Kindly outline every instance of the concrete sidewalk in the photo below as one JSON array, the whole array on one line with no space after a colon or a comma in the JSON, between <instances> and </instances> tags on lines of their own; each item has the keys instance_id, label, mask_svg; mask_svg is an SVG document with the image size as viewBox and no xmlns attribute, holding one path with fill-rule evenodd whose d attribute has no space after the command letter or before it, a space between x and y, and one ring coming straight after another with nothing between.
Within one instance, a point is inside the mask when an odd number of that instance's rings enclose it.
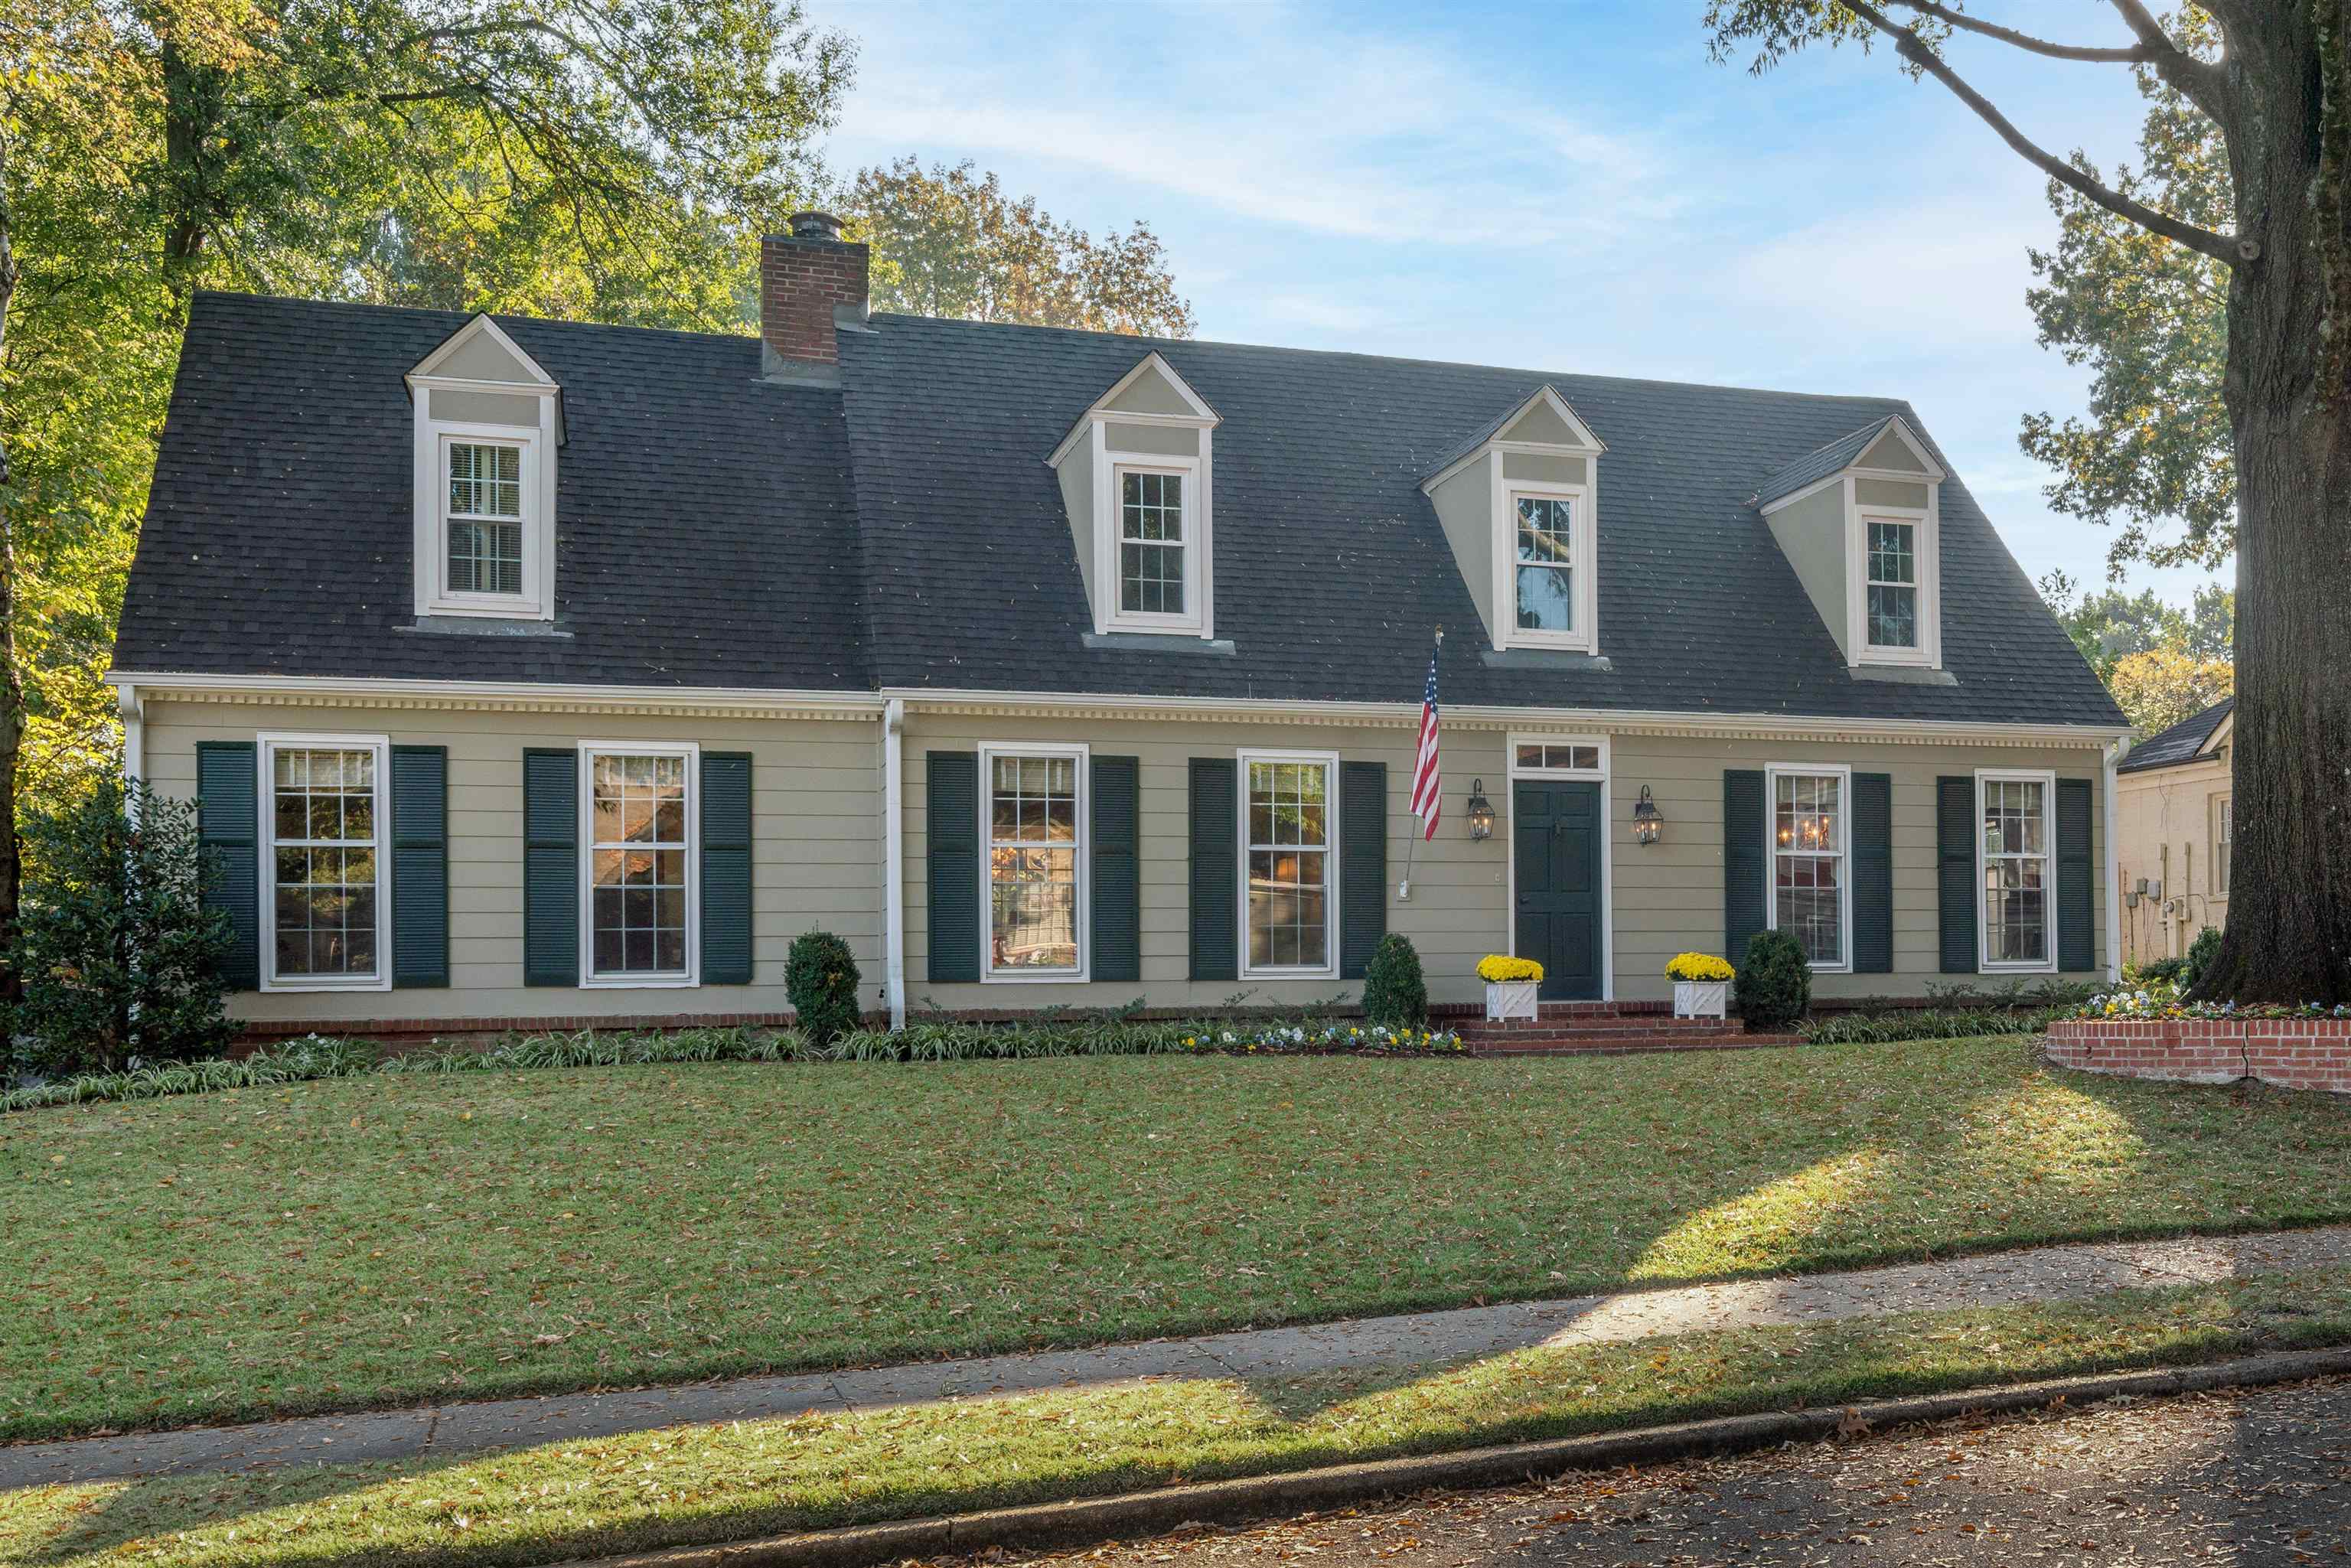
<instances>
[{"instance_id":1,"label":"concrete sidewalk","mask_svg":"<svg viewBox=\"0 0 2351 1568\"><path fill-rule=\"evenodd\" d=\"M2351 1263L2351 1226L2231 1238L2051 1247L1860 1271L1625 1292L1110 1346L676 1386L457 1404L435 1407L0 1447L0 1489L199 1470L444 1456L575 1440L680 1425L903 1406L986 1396L1162 1379L1269 1378L1335 1369L1438 1364L1546 1345L1562 1346L1713 1330L1794 1325L1901 1312L2081 1300L2131 1287L2179 1284Z\"/></svg>"}]
</instances>

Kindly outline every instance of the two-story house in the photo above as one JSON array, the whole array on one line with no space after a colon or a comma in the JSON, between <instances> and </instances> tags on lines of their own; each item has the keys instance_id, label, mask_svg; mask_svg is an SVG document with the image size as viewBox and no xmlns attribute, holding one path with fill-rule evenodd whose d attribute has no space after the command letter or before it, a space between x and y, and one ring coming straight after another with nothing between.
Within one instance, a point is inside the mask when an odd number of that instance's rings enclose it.
<instances>
[{"instance_id":1,"label":"two-story house","mask_svg":"<svg viewBox=\"0 0 2351 1568\"><path fill-rule=\"evenodd\" d=\"M867 313L865 249L809 214L765 247L759 340L211 294L194 302L115 658L130 768L169 794L198 795L236 928L235 1011L263 1025L492 1027L559 1019L780 1019L786 946L811 926L846 936L888 1010L1302 1003L1349 989L1384 932L1416 941L1440 1003L1472 1000L1484 952L1540 957L1550 998L1657 998L1676 951L1741 952L1766 925L1801 938L1826 996L1916 995L1949 976L2091 976L2113 961L2112 761L2126 726L1906 403ZM1444 818L1425 842L1407 807L1425 674L1442 626Z\"/></svg>"}]
</instances>

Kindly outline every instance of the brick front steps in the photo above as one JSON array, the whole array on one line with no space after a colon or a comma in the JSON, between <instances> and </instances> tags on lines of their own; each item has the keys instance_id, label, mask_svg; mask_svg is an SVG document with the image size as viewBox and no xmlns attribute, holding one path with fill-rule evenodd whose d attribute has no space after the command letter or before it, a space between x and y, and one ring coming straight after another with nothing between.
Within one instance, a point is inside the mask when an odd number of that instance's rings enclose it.
<instances>
[{"instance_id":1,"label":"brick front steps","mask_svg":"<svg viewBox=\"0 0 2351 1568\"><path fill-rule=\"evenodd\" d=\"M2049 1025L2044 1051L2051 1062L2087 1071L2198 1083L2230 1083L2249 1078L2286 1088L2351 1093L2351 1020L2314 1018L2241 1020L2197 1019L2059 1020Z\"/></svg>"},{"instance_id":2,"label":"brick front steps","mask_svg":"<svg viewBox=\"0 0 2351 1568\"><path fill-rule=\"evenodd\" d=\"M1569 1002L1540 1004L1537 1020L1489 1021L1481 1017L1452 1019L1471 1053L1484 1055L1550 1055L1620 1054L1717 1049L1742 1049L1802 1043L1798 1034L1748 1034L1740 1019L1681 1019L1673 1016L1670 1004L1660 1002Z\"/></svg>"}]
</instances>

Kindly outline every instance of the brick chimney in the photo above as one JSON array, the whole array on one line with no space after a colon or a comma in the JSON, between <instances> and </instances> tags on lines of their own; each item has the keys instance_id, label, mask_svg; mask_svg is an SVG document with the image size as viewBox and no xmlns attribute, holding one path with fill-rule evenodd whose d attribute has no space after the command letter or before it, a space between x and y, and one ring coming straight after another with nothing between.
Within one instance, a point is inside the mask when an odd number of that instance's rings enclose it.
<instances>
[{"instance_id":1,"label":"brick chimney","mask_svg":"<svg viewBox=\"0 0 2351 1568\"><path fill-rule=\"evenodd\" d=\"M841 240L841 220L821 212L800 212L790 215L790 235L763 236L761 261L761 328L764 369L769 378L838 384L837 332L843 327L859 330L867 315L869 246Z\"/></svg>"}]
</instances>

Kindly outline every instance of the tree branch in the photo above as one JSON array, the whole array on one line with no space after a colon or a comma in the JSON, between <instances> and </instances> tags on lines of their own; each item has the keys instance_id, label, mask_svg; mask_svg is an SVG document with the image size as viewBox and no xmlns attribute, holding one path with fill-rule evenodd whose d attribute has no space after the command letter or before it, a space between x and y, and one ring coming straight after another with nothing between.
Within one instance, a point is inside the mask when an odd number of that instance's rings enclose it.
<instances>
[{"instance_id":1,"label":"tree branch","mask_svg":"<svg viewBox=\"0 0 2351 1568\"><path fill-rule=\"evenodd\" d=\"M2114 190L2030 141L2000 110L1962 78L1913 31L1896 26L1867 0L1838 0L1840 4L1886 36L1906 62L1938 79L1991 128L2012 150L2055 180L2095 204L2156 234L2232 267L2258 256L2258 246L2244 255L2238 240L2179 220Z\"/></svg>"},{"instance_id":2,"label":"tree branch","mask_svg":"<svg viewBox=\"0 0 2351 1568\"><path fill-rule=\"evenodd\" d=\"M2232 103L2225 72L2216 64L2198 58L2180 48L2140 0L2111 0L2114 6L2149 53L2149 60L2159 76L2217 122L2227 125L2225 117Z\"/></svg>"},{"instance_id":3,"label":"tree branch","mask_svg":"<svg viewBox=\"0 0 2351 1568\"><path fill-rule=\"evenodd\" d=\"M2069 46L2041 38L1976 17L1933 0L1893 0L1911 11L1934 17L1956 28L1991 37L2029 52L2051 57L2081 62L2137 64L2153 63L2156 51L2146 42L2120 47Z\"/></svg>"}]
</instances>

